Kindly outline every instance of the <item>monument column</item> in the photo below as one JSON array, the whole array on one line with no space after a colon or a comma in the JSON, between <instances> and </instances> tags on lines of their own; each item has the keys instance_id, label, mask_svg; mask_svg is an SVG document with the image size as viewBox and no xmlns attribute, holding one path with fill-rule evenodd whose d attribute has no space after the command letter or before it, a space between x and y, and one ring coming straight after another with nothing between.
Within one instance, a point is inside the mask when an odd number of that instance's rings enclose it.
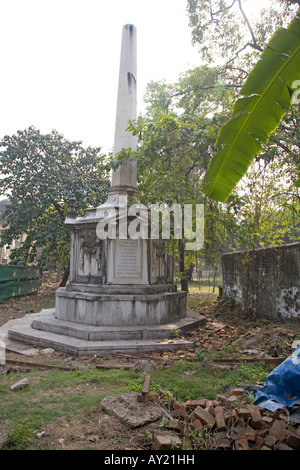
<instances>
[{"instance_id":1,"label":"monument column","mask_svg":"<svg viewBox=\"0 0 300 470\"><path fill-rule=\"evenodd\" d=\"M130 120L135 120L137 116L137 34L135 25L128 24L123 27L122 34L121 56L120 61L118 91L114 143L114 157L123 149L130 149L136 152L137 144L137 137L126 131ZM130 196L137 196L137 162L129 162L120 165L112 174L110 195L122 194L126 194Z\"/></svg>"}]
</instances>

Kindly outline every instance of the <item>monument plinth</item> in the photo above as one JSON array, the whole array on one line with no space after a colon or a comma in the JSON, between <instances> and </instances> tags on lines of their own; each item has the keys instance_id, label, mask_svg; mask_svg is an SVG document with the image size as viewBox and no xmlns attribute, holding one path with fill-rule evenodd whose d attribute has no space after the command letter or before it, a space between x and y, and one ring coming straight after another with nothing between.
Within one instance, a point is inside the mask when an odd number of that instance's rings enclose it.
<instances>
[{"instance_id":1,"label":"monument plinth","mask_svg":"<svg viewBox=\"0 0 300 470\"><path fill-rule=\"evenodd\" d=\"M65 221L69 231L71 241L70 264L70 276L67 287L57 289L55 309L43 310L28 329L13 328L9 333L10 338L64 351L70 354L103 354L124 351L133 353L158 349L190 348L194 345L189 341L175 340L171 343L162 340L170 337L171 331L177 329L184 331L204 323L205 319L197 314L192 314L186 310L186 292L178 291L173 280L173 258L169 253L164 239L150 239L147 214L140 215L140 222L144 222L144 229L137 238L131 238L129 228L134 216L128 209L133 202L138 204L137 171L136 161L122 164L112 173L111 186L107 201L97 208L87 210L83 217L77 217L73 201ZM137 71L136 28L132 25L123 26L115 129L114 152L115 157L123 149L137 150L137 138L127 131L129 121L137 118ZM111 232L102 229L110 226Z\"/></svg>"}]
</instances>

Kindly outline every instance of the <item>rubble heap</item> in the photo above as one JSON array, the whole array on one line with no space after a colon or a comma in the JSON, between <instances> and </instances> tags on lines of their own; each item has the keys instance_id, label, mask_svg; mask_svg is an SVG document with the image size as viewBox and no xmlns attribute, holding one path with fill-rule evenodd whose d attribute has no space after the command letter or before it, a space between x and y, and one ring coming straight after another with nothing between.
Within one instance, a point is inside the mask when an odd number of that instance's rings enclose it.
<instances>
[{"instance_id":1,"label":"rubble heap","mask_svg":"<svg viewBox=\"0 0 300 470\"><path fill-rule=\"evenodd\" d=\"M275 412L271 412L258 406L253 405L253 401L243 388L233 388L225 395L217 395L216 400L198 399L180 403L173 398L169 405L168 417L162 421L161 428L154 436L153 449L158 450L174 449L195 450L300 450L300 426L289 421L289 410L284 408ZM149 393L148 400L155 400L159 398L159 394ZM143 395L143 400L147 401L147 396Z\"/></svg>"}]
</instances>

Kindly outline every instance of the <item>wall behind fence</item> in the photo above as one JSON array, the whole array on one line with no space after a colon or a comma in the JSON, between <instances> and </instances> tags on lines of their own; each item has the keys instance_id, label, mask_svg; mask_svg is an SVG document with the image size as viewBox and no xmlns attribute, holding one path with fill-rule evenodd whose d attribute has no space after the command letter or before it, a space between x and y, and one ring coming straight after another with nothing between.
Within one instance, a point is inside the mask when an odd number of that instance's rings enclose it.
<instances>
[{"instance_id":1,"label":"wall behind fence","mask_svg":"<svg viewBox=\"0 0 300 470\"><path fill-rule=\"evenodd\" d=\"M232 253L223 255L222 260L223 288L223 300L233 300L235 305L253 316L276 320L283 320L296 317L300 318L300 243L294 243L292 244L241 252Z\"/></svg>"},{"instance_id":2,"label":"wall behind fence","mask_svg":"<svg viewBox=\"0 0 300 470\"><path fill-rule=\"evenodd\" d=\"M40 288L42 280L40 267L32 266L16 266L4 265L0 267L0 300L8 298L27 294L35 292Z\"/></svg>"}]
</instances>

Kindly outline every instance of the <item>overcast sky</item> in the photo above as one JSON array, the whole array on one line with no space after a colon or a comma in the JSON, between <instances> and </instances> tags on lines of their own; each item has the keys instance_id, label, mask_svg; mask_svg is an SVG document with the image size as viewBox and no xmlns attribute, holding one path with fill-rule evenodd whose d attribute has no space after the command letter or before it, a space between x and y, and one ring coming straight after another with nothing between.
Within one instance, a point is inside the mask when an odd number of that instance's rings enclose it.
<instances>
[{"instance_id":1,"label":"overcast sky","mask_svg":"<svg viewBox=\"0 0 300 470\"><path fill-rule=\"evenodd\" d=\"M44 133L55 129L71 140L82 140L85 145L102 146L105 151L113 147L113 142L122 29L123 25L130 23L136 25L138 45L138 112L142 111L142 99L146 85L151 80L165 79L171 82L178 78L178 74L198 63L199 57L192 45L185 0L80 0L0 0L0 42L1 46L0 105L0 138L33 125Z\"/></svg>"},{"instance_id":2,"label":"overcast sky","mask_svg":"<svg viewBox=\"0 0 300 470\"><path fill-rule=\"evenodd\" d=\"M113 144L122 27L129 22L137 27L138 55L137 85L138 89L138 113L143 110L143 97L147 83L152 80L164 80L174 83L181 72L200 64L200 57L191 43L191 30L188 26L188 19L185 0L0 0L0 43L1 47L0 102L0 138L33 125L44 133L55 129L70 140L82 140L84 145L101 146L105 152L112 148ZM258 0L251 0L252 5Z\"/></svg>"}]
</instances>

